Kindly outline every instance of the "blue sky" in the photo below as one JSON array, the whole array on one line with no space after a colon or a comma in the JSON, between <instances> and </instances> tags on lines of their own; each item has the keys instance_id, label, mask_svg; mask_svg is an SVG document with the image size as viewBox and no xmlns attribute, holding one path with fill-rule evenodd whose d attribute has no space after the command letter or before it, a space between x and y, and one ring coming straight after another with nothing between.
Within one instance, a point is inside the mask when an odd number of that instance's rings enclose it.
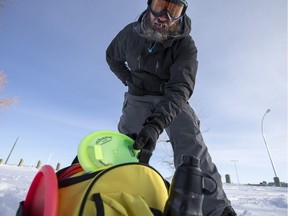
<instances>
[{"instance_id":1,"label":"blue sky","mask_svg":"<svg viewBox=\"0 0 288 216\"><path fill-rule=\"evenodd\" d=\"M105 50L115 35L127 24L135 20L146 7L146 1L125 0L97 1L56 0L42 1L31 0L23 1L16 0L8 3L5 7L0 9L0 69L6 73L8 81L6 87L0 91L1 97L18 97L20 101L17 105L0 110L0 158L6 159L13 144L19 135L19 140L8 162L16 165L22 157L27 165L35 165L38 160L47 161L54 167L59 162L64 166L68 165L77 153L77 146L84 137L91 132L99 130L117 130L117 123L120 116L125 88L109 69L105 60ZM200 118L203 135L212 157L224 179L224 174L230 174L233 182L237 183L236 169L232 160L237 160L236 164L240 183L257 183L261 181L273 181L274 174L261 132L261 120L267 109L271 109L264 119L264 133L280 180L288 182L287 171L287 2L283 0L250 0L234 1L226 0L210 1L197 0L189 1L188 14L192 20L192 36L197 44L199 65L195 90L190 102ZM159 142L151 163L165 175L169 175L169 170L161 161L169 155L168 144ZM167 139L163 133L161 139Z\"/></svg>"}]
</instances>

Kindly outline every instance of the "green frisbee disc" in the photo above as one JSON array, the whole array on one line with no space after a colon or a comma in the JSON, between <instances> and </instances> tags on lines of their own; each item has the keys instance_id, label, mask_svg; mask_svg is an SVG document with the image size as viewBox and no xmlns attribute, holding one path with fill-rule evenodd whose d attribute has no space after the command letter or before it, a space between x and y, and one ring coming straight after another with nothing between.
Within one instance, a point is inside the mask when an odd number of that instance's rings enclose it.
<instances>
[{"instance_id":1,"label":"green frisbee disc","mask_svg":"<svg viewBox=\"0 0 288 216\"><path fill-rule=\"evenodd\" d=\"M135 162L139 162L137 156L140 151L133 149L134 140L127 136L118 132L110 131L100 131L94 132L90 134L83 138L78 147L78 160L84 171L88 172L100 170L115 165L124 163Z\"/></svg>"}]
</instances>

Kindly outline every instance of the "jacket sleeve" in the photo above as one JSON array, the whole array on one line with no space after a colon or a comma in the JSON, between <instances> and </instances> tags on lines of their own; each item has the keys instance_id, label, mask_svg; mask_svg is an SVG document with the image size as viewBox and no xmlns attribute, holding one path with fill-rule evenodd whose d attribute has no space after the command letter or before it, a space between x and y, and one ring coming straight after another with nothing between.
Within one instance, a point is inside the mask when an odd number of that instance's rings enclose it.
<instances>
[{"instance_id":1,"label":"jacket sleeve","mask_svg":"<svg viewBox=\"0 0 288 216\"><path fill-rule=\"evenodd\" d=\"M183 107L188 101L192 94L194 89L197 70L198 65L197 56L197 49L192 38L188 37L179 45L172 48L176 54L174 62L170 68L170 78L166 85L164 99L158 103L156 108L153 113L153 116L158 116L164 123L165 127L169 126L169 125L177 116L181 111Z\"/></svg>"},{"instance_id":2,"label":"jacket sleeve","mask_svg":"<svg viewBox=\"0 0 288 216\"><path fill-rule=\"evenodd\" d=\"M106 60L111 70L122 82L126 87L126 82L130 77L130 71L126 63L125 52L124 48L126 47L126 40L125 33L123 32L127 31L127 27L126 27L116 35L116 36L112 41L108 47L106 51Z\"/></svg>"}]
</instances>

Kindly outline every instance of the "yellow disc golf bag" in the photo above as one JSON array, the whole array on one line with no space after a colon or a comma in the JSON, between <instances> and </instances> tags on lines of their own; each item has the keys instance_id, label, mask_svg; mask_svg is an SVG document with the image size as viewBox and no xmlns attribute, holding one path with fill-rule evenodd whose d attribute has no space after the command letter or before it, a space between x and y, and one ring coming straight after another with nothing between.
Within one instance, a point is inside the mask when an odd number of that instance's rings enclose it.
<instances>
[{"instance_id":1,"label":"yellow disc golf bag","mask_svg":"<svg viewBox=\"0 0 288 216\"><path fill-rule=\"evenodd\" d=\"M85 173L78 163L57 172L58 184L58 215L61 216L96 216L155 216L162 215L168 196L168 184L160 174L155 169L148 165L137 163L127 163L110 167L97 172Z\"/></svg>"}]
</instances>

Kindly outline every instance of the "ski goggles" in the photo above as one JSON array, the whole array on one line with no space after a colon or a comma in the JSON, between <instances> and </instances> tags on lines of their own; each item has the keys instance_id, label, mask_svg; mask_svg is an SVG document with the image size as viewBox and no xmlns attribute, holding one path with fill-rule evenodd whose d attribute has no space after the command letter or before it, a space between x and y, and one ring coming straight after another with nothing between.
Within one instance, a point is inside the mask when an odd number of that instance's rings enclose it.
<instances>
[{"instance_id":1,"label":"ski goggles","mask_svg":"<svg viewBox=\"0 0 288 216\"><path fill-rule=\"evenodd\" d=\"M176 0L151 0L149 4L149 9L153 15L153 16L158 17L165 15L167 15L170 21L174 21L180 19L184 14L186 10L187 6L187 5L186 1Z\"/></svg>"}]
</instances>

